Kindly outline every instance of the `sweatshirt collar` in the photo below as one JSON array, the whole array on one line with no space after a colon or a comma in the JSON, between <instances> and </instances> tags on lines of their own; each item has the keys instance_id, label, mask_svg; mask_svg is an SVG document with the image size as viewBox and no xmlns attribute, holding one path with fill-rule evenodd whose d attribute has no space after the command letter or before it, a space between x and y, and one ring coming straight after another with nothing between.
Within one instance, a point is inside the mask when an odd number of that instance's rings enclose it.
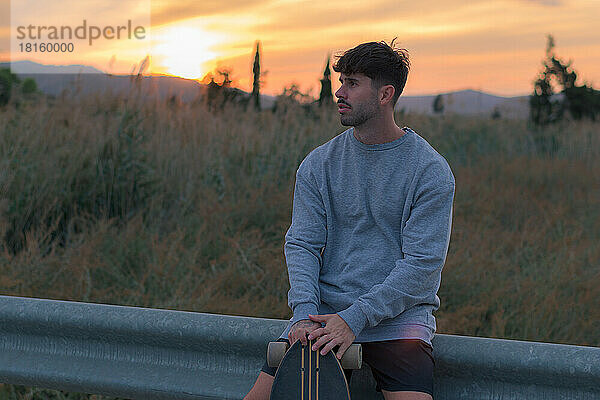
<instances>
[{"instance_id":1,"label":"sweatshirt collar","mask_svg":"<svg viewBox=\"0 0 600 400\"><path fill-rule=\"evenodd\" d=\"M357 146L362 149L371 151L386 150L391 149L400 145L414 132L410 128L405 126L401 129L406 133L401 137L391 142L372 144L366 144L359 141L354 135L354 128L350 128L348 131L348 135L350 136L350 140Z\"/></svg>"}]
</instances>

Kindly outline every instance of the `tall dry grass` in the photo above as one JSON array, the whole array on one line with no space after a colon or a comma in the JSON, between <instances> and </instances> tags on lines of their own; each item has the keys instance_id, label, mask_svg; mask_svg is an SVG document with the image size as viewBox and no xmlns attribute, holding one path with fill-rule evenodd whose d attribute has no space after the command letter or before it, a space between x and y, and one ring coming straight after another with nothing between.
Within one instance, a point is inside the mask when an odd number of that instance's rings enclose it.
<instances>
[{"instance_id":1,"label":"tall dry grass","mask_svg":"<svg viewBox=\"0 0 600 400\"><path fill-rule=\"evenodd\" d=\"M40 100L0 109L0 290L1 294L280 318L290 317L286 302L288 286L282 240L290 222L294 173L307 152L343 131L334 109L308 115L301 107L257 113L232 106L214 114L198 103L185 104L143 100L141 92L125 97L108 95L83 97L64 96L52 101ZM452 237L439 295L443 304L437 314L438 332L600 346L600 315L598 309L600 266L599 163L600 145L599 123L567 122L541 130L528 127L526 122L453 116L437 117L398 114L397 123L410 126L429 141L449 162L457 179Z\"/></svg>"}]
</instances>

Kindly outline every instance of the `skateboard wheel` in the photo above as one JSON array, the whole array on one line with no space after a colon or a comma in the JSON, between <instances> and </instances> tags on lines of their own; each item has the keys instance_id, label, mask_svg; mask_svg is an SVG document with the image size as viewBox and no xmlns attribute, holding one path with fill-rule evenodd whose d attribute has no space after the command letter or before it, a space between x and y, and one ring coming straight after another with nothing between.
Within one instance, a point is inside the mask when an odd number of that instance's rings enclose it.
<instances>
[{"instance_id":1,"label":"skateboard wheel","mask_svg":"<svg viewBox=\"0 0 600 400\"><path fill-rule=\"evenodd\" d=\"M341 360L341 364L342 368L347 369L360 369L362 365L362 348L360 344L355 343L350 346L346 351L343 356Z\"/></svg>"},{"instance_id":2,"label":"skateboard wheel","mask_svg":"<svg viewBox=\"0 0 600 400\"><path fill-rule=\"evenodd\" d=\"M267 350L267 362L269 366L273 368L278 367L282 360L289 346L287 342L269 342Z\"/></svg>"}]
</instances>

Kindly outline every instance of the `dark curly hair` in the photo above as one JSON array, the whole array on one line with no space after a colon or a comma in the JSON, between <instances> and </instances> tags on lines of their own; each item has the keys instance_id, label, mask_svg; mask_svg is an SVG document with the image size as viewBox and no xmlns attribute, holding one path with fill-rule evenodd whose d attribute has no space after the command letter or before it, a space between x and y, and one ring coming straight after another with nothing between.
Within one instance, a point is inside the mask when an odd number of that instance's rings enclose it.
<instances>
[{"instance_id":1,"label":"dark curly hair","mask_svg":"<svg viewBox=\"0 0 600 400\"><path fill-rule=\"evenodd\" d=\"M338 59L333 66L334 71L340 73L347 75L355 73L361 73L368 77L372 80L372 85L375 89L379 89L384 85L393 85L395 89L393 104L395 104L403 90L406 83L410 66L408 51L405 49L399 49L394 47L394 43L397 38L394 38L389 45L384 41L363 43L347 51L340 55L334 55Z\"/></svg>"}]
</instances>

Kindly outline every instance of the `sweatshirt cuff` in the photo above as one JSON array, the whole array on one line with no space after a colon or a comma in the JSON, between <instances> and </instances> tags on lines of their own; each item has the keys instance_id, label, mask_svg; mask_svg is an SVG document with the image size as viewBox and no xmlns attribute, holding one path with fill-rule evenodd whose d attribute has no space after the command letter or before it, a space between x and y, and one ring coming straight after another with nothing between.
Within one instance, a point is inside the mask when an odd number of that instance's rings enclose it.
<instances>
[{"instance_id":1,"label":"sweatshirt cuff","mask_svg":"<svg viewBox=\"0 0 600 400\"><path fill-rule=\"evenodd\" d=\"M367 323L367 317L356 303L355 303L343 311L337 313L347 324L350 328L356 337L358 337L360 333L365 327Z\"/></svg>"},{"instance_id":2,"label":"sweatshirt cuff","mask_svg":"<svg viewBox=\"0 0 600 400\"><path fill-rule=\"evenodd\" d=\"M293 324L301 320L309 320L309 314L314 315L318 315L318 310L315 304L309 303L304 303L296 305L294 309L292 323Z\"/></svg>"}]
</instances>

